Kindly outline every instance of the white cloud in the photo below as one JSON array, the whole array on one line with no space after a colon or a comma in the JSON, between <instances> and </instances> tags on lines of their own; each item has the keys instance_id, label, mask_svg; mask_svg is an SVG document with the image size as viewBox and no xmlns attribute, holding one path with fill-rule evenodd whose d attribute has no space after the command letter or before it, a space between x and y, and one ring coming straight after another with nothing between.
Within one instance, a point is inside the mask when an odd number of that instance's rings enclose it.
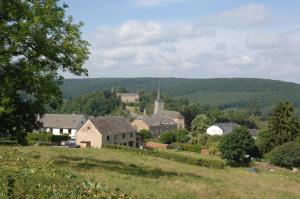
<instances>
[{"instance_id":1,"label":"white cloud","mask_svg":"<svg viewBox=\"0 0 300 199\"><path fill-rule=\"evenodd\" d=\"M243 6L227 11L221 13L216 15L207 17L202 20L200 24L203 25L212 26L220 28L222 27L225 28L247 28L256 27L260 26L265 25L269 22L271 18L271 14L270 13L265 7L263 4L249 4L244 6Z\"/></svg>"},{"instance_id":2,"label":"white cloud","mask_svg":"<svg viewBox=\"0 0 300 199\"><path fill-rule=\"evenodd\" d=\"M272 78L299 82L297 74L300 74L300 41L300 32L296 30L285 29L279 30L265 28L272 17L270 12L261 4L250 4L208 17L205 24L202 19L199 23L190 24L186 23L163 23L156 21L143 21L131 20L117 26L100 26L89 40L92 45L90 58L86 65L89 70L90 77L116 77L159 76L188 77L198 78L209 77L259 77Z\"/></svg>"},{"instance_id":3,"label":"white cloud","mask_svg":"<svg viewBox=\"0 0 300 199\"><path fill-rule=\"evenodd\" d=\"M187 0L133 0L135 5L141 7L153 7L165 5L176 3L183 2Z\"/></svg>"},{"instance_id":4,"label":"white cloud","mask_svg":"<svg viewBox=\"0 0 300 199\"><path fill-rule=\"evenodd\" d=\"M288 40L286 36L284 34L280 33L267 33L259 34L261 33L257 33L255 34L250 34L247 38L247 43L250 48L257 49L265 49L280 48L287 44L288 44Z\"/></svg>"}]
</instances>

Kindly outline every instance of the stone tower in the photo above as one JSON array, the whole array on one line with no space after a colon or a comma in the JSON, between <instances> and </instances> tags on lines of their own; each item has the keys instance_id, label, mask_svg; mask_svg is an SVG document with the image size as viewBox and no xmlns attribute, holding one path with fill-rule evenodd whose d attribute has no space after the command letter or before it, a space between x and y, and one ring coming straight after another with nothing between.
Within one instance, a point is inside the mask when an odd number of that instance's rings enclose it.
<instances>
[{"instance_id":1,"label":"stone tower","mask_svg":"<svg viewBox=\"0 0 300 199\"><path fill-rule=\"evenodd\" d=\"M159 85L157 95L157 97L154 103L154 114L157 114L163 112L164 108L164 103L160 98L160 83Z\"/></svg>"}]
</instances>

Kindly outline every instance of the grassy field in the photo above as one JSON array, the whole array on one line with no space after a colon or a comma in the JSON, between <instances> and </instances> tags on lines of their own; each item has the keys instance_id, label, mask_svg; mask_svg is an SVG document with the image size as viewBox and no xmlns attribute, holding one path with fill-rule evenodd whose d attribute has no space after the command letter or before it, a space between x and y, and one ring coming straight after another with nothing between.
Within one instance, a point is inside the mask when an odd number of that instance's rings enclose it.
<instances>
[{"instance_id":1,"label":"grassy field","mask_svg":"<svg viewBox=\"0 0 300 199\"><path fill-rule=\"evenodd\" d=\"M216 169L204 168L139 154L134 154L120 150L102 149L72 149L56 147L32 147L14 147L23 152L30 154L38 154L42 160L50 160L56 165L82 176L87 179L92 179L121 190L126 193L137 198L231 198L300 198L300 174L295 174L287 170L271 172L264 171L257 173L252 173L248 172L247 168L234 168ZM0 151L4 148L0 147Z\"/></svg>"}]
</instances>

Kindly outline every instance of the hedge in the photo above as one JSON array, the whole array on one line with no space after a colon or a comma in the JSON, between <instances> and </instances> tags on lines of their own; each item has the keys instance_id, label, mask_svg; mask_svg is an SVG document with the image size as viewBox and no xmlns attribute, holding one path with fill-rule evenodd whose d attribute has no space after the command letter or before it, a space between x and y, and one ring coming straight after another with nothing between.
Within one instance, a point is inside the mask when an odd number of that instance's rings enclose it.
<instances>
[{"instance_id":1,"label":"hedge","mask_svg":"<svg viewBox=\"0 0 300 199\"><path fill-rule=\"evenodd\" d=\"M66 141L66 140L70 139L69 135L65 134L61 135L53 135L50 133L43 132L41 133L29 133L27 136L27 140L30 142L34 142L32 141L39 142L46 142L44 143L51 142L56 142L58 143L62 141Z\"/></svg>"},{"instance_id":2,"label":"hedge","mask_svg":"<svg viewBox=\"0 0 300 199\"><path fill-rule=\"evenodd\" d=\"M198 158L174 153L170 153L161 151L157 151L142 149L132 148L124 146L118 145L104 145L104 148L111 149L117 149L130 152L152 156L175 161L188 164L206 167L209 167L221 169L224 167L224 163L222 160L203 158Z\"/></svg>"}]
</instances>

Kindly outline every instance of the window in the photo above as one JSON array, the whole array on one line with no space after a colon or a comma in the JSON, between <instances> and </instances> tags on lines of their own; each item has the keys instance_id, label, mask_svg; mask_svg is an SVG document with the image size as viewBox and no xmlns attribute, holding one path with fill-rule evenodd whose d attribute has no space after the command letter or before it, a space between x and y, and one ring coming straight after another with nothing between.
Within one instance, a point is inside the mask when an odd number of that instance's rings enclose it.
<instances>
[{"instance_id":1,"label":"window","mask_svg":"<svg viewBox=\"0 0 300 199\"><path fill-rule=\"evenodd\" d=\"M108 134L107 136L107 141L109 141L110 140L110 136Z\"/></svg>"},{"instance_id":2,"label":"window","mask_svg":"<svg viewBox=\"0 0 300 199\"><path fill-rule=\"evenodd\" d=\"M63 134L63 129L60 129L60 134Z\"/></svg>"},{"instance_id":3,"label":"window","mask_svg":"<svg viewBox=\"0 0 300 199\"><path fill-rule=\"evenodd\" d=\"M117 135L114 135L114 140L117 140Z\"/></svg>"},{"instance_id":4,"label":"window","mask_svg":"<svg viewBox=\"0 0 300 199\"><path fill-rule=\"evenodd\" d=\"M126 143L122 144L125 146L128 144Z\"/></svg>"},{"instance_id":5,"label":"window","mask_svg":"<svg viewBox=\"0 0 300 199\"><path fill-rule=\"evenodd\" d=\"M90 130L90 127L88 125L87 129Z\"/></svg>"},{"instance_id":6,"label":"window","mask_svg":"<svg viewBox=\"0 0 300 199\"><path fill-rule=\"evenodd\" d=\"M71 133L71 129L68 129L68 133L70 136Z\"/></svg>"},{"instance_id":7,"label":"window","mask_svg":"<svg viewBox=\"0 0 300 199\"><path fill-rule=\"evenodd\" d=\"M133 133L131 131L130 136L131 137L133 137Z\"/></svg>"},{"instance_id":8,"label":"window","mask_svg":"<svg viewBox=\"0 0 300 199\"><path fill-rule=\"evenodd\" d=\"M125 139L125 133L123 133L122 136L123 139Z\"/></svg>"}]
</instances>

